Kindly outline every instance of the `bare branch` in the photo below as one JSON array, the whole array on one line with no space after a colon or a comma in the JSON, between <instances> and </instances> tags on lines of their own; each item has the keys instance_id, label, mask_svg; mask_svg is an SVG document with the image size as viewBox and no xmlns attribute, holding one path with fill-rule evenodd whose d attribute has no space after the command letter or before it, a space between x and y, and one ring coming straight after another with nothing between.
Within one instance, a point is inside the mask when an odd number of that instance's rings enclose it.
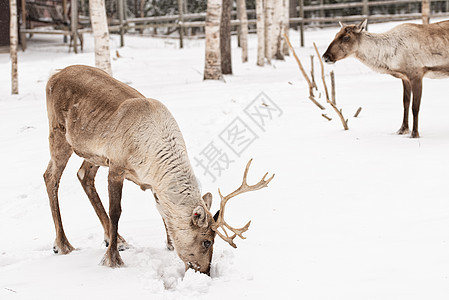
<instances>
[{"instance_id":1,"label":"bare branch","mask_svg":"<svg viewBox=\"0 0 449 300\"><path fill-rule=\"evenodd\" d=\"M332 71L330 72L331 84L331 97L332 103L336 105L336 93L335 82L335 78L334 71Z\"/></svg>"},{"instance_id":2,"label":"bare branch","mask_svg":"<svg viewBox=\"0 0 449 300\"><path fill-rule=\"evenodd\" d=\"M324 66L319 52L315 43L313 43L313 45L317 54L319 62L320 62L321 71L321 75L324 87L326 97L326 101L329 102L329 95L327 85L325 79Z\"/></svg>"},{"instance_id":3,"label":"bare branch","mask_svg":"<svg viewBox=\"0 0 449 300\"><path fill-rule=\"evenodd\" d=\"M322 59L320 54L315 43L313 43L314 47L318 57L319 57L319 60L321 68L321 75L325 91L326 97L326 101L331 105L338 115L339 116L344 128L344 130L348 130L347 120L345 120L342 114L342 111L338 109L336 105L329 99L329 95L325 79L324 72L324 67Z\"/></svg>"},{"instance_id":4,"label":"bare branch","mask_svg":"<svg viewBox=\"0 0 449 300\"><path fill-rule=\"evenodd\" d=\"M324 110L325 108L315 100L313 92L313 89L317 87L316 86L310 79L304 69L302 64L290 42L288 37L284 32L284 38L292 51L293 55L294 56L296 60L300 70L303 76L307 82L309 87L309 99L321 109Z\"/></svg>"},{"instance_id":5,"label":"bare branch","mask_svg":"<svg viewBox=\"0 0 449 300\"><path fill-rule=\"evenodd\" d=\"M314 70L314 57L313 55L309 56L311 57L311 78L313 86L315 89L316 90L317 90L317 86L315 81Z\"/></svg>"},{"instance_id":6,"label":"bare branch","mask_svg":"<svg viewBox=\"0 0 449 300\"><path fill-rule=\"evenodd\" d=\"M325 110L325 107L320 104L315 98L314 96L309 96L309 99L322 110Z\"/></svg>"},{"instance_id":7,"label":"bare branch","mask_svg":"<svg viewBox=\"0 0 449 300\"><path fill-rule=\"evenodd\" d=\"M321 115L329 121L330 121L333 119L329 117L325 114L323 114Z\"/></svg>"},{"instance_id":8,"label":"bare branch","mask_svg":"<svg viewBox=\"0 0 449 300\"><path fill-rule=\"evenodd\" d=\"M354 116L356 119L360 113L362 109L362 107L359 107L356 112Z\"/></svg>"}]
</instances>

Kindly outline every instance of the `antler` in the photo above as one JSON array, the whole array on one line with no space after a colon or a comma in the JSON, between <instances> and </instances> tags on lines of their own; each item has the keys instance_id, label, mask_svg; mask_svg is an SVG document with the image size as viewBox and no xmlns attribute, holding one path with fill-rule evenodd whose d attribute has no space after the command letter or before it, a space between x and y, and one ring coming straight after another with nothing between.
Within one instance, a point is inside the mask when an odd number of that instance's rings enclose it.
<instances>
[{"instance_id":1,"label":"antler","mask_svg":"<svg viewBox=\"0 0 449 300\"><path fill-rule=\"evenodd\" d=\"M240 194L251 191L255 191L265 187L267 187L268 183L274 178L274 174L267 180L264 179L268 176L268 171L257 184L253 185L247 185L247 176L248 172L252 159L250 159L246 166L243 177L243 180L241 185L238 189L231 193L226 196L222 196L220 189L218 189L219 194L221 198L220 208L219 215L212 228L222 239L229 243L232 247L236 248L237 247L233 241L233 239L237 236L243 239L247 239L242 234L248 230L251 221L241 228L234 228L232 227L224 221L224 217L225 207L229 199L230 199ZM229 236L226 230L226 228L234 233L232 236ZM217 229L222 228L223 234Z\"/></svg>"}]
</instances>

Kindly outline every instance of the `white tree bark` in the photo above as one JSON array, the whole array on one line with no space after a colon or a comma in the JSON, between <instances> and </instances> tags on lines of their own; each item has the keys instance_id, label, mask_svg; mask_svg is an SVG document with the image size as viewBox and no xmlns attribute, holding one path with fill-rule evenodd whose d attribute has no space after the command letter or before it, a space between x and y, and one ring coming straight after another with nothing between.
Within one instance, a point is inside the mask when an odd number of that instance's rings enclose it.
<instances>
[{"instance_id":1,"label":"white tree bark","mask_svg":"<svg viewBox=\"0 0 449 300\"><path fill-rule=\"evenodd\" d=\"M283 0L284 8L284 23L283 21L284 27L284 31L283 31L289 38L289 29L290 27L289 23L290 5L290 1L288 0ZM282 39L283 43L283 48L282 50L283 54L288 56L289 54L289 48L287 43L286 43L284 39Z\"/></svg>"},{"instance_id":2,"label":"white tree bark","mask_svg":"<svg viewBox=\"0 0 449 300\"><path fill-rule=\"evenodd\" d=\"M247 43L248 35L248 21L246 7L246 1L244 0L237 0L238 11L239 13L239 18L241 23L240 28L241 28L240 33L240 43L242 50L242 62L247 62L248 60L248 41Z\"/></svg>"},{"instance_id":3,"label":"white tree bark","mask_svg":"<svg viewBox=\"0 0 449 300\"><path fill-rule=\"evenodd\" d=\"M284 26L284 21L283 0L275 0L274 3L273 28L272 45L272 53L274 58L282 60L284 57L282 51L282 43L283 39L282 37Z\"/></svg>"},{"instance_id":4,"label":"white tree bark","mask_svg":"<svg viewBox=\"0 0 449 300\"><path fill-rule=\"evenodd\" d=\"M104 0L89 0L89 7L95 46L95 66L105 71L109 74L112 75L111 63L110 54L109 35L106 16L105 4Z\"/></svg>"},{"instance_id":5,"label":"white tree bark","mask_svg":"<svg viewBox=\"0 0 449 300\"><path fill-rule=\"evenodd\" d=\"M264 65L265 57L265 39L264 41L265 34L265 30L264 19L265 21L264 12L264 1L262 0L256 0L256 5L257 27L257 40L258 44L257 57L257 64L258 66L262 66Z\"/></svg>"},{"instance_id":6,"label":"white tree bark","mask_svg":"<svg viewBox=\"0 0 449 300\"><path fill-rule=\"evenodd\" d=\"M266 57L268 63L271 64L271 60L273 56L273 28L274 6L274 0L264 0L264 6L265 28L265 39L264 37L265 43L265 59Z\"/></svg>"},{"instance_id":7,"label":"white tree bark","mask_svg":"<svg viewBox=\"0 0 449 300\"><path fill-rule=\"evenodd\" d=\"M220 40L220 30L221 8L221 0L208 0L207 6L206 25L205 29L206 41L205 70L204 68L204 80L217 80L222 79L221 63Z\"/></svg>"},{"instance_id":8,"label":"white tree bark","mask_svg":"<svg viewBox=\"0 0 449 300\"><path fill-rule=\"evenodd\" d=\"M422 20L423 24L429 24L430 16L430 0L422 0Z\"/></svg>"},{"instance_id":9,"label":"white tree bark","mask_svg":"<svg viewBox=\"0 0 449 300\"><path fill-rule=\"evenodd\" d=\"M10 47L11 69L11 94L18 94L18 72L17 59L18 37L17 11L17 0L10 0Z\"/></svg>"}]
</instances>

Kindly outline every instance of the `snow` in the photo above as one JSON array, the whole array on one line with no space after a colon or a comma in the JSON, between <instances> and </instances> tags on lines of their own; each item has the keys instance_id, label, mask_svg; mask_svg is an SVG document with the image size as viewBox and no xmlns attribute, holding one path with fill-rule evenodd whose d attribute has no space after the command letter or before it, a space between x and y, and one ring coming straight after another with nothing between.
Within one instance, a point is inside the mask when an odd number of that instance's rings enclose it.
<instances>
[{"instance_id":1,"label":"snow","mask_svg":"<svg viewBox=\"0 0 449 300\"><path fill-rule=\"evenodd\" d=\"M225 215L231 225L240 226L252 219L246 240L236 239L237 250L217 238L214 250L211 277L191 271L185 272L180 258L165 248L165 232L150 191L144 192L130 182L125 182L119 232L133 246L121 254L126 266L116 270L98 265L105 251L102 228L75 174L83 160L73 155L62 177L60 188L60 204L65 232L76 251L64 256L53 254L54 229L42 175L49 160L47 137L48 133L44 90L47 79L56 70L72 64L94 64L92 37L86 36L86 47L82 54L69 53L58 37L36 36L30 42L28 51L19 53L19 95L10 95L10 64L8 54L0 54L0 164L2 168L0 187L0 299L90 299L111 297L115 299L274 299L446 299L449 295L449 206L448 202L449 126L447 92L447 80L425 80L420 117L420 140L396 135L402 120L402 88L400 80L373 72L354 59L347 59L325 69L336 72L337 104L349 122L349 131L344 131L338 118L328 104L325 111L332 121L323 118L319 109L307 99L308 88L292 56L262 68L256 66L256 36L250 36L250 63L240 63L240 48L233 49L234 75L217 82L201 80L204 63L204 40L188 40L184 49L178 49L177 41L134 36L126 36L126 47L118 48L118 36L112 36L113 73L116 78L131 85L145 95L164 102L177 120L185 138L191 161L204 193L210 191L214 194L213 213L218 207L218 186L225 193L238 187L246 161L254 157L248 179L250 184L258 181L266 171L277 174L267 189L240 196L230 202ZM237 116L246 122L258 137L239 157L226 148L218 136ZM214 183L194 161L211 141L220 147L234 160ZM262 131L249 120L244 110L263 91L282 111L282 115L273 118ZM306 47L296 50L308 70L313 40L322 53L338 28L306 31ZM96 181L97 189L107 209L106 169L100 169ZM369 31L383 32L397 23L370 24ZM299 45L297 31L290 31L292 44ZM352 117L360 105L363 109L358 119Z\"/></svg>"}]
</instances>

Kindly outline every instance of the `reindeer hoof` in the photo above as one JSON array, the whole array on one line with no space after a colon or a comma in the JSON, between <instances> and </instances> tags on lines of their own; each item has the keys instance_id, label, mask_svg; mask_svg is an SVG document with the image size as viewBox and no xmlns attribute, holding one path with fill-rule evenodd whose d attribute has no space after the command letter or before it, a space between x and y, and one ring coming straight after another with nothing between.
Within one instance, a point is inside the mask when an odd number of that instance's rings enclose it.
<instances>
[{"instance_id":1,"label":"reindeer hoof","mask_svg":"<svg viewBox=\"0 0 449 300\"><path fill-rule=\"evenodd\" d=\"M404 135L409 133L410 132L409 128L407 128L401 127L397 132L398 135Z\"/></svg>"},{"instance_id":2,"label":"reindeer hoof","mask_svg":"<svg viewBox=\"0 0 449 300\"><path fill-rule=\"evenodd\" d=\"M168 250L173 251L174 250L174 246L170 243L171 244L167 243L166 245Z\"/></svg>"},{"instance_id":3,"label":"reindeer hoof","mask_svg":"<svg viewBox=\"0 0 449 300\"><path fill-rule=\"evenodd\" d=\"M124 251L130 248L129 243L128 245L125 241L124 243L119 243L117 249L118 247L118 251Z\"/></svg>"},{"instance_id":4,"label":"reindeer hoof","mask_svg":"<svg viewBox=\"0 0 449 300\"><path fill-rule=\"evenodd\" d=\"M123 266L124 264L117 250L113 251L110 251L110 249L108 249L103 258L100 264L108 267L115 268Z\"/></svg>"},{"instance_id":5,"label":"reindeer hoof","mask_svg":"<svg viewBox=\"0 0 449 300\"><path fill-rule=\"evenodd\" d=\"M418 132L416 131L417 132L413 131L411 135L411 138L419 138L420 136Z\"/></svg>"},{"instance_id":6,"label":"reindeer hoof","mask_svg":"<svg viewBox=\"0 0 449 300\"><path fill-rule=\"evenodd\" d=\"M125 242L126 243L119 243L117 247L118 251L124 251L128 249L130 249L130 245ZM106 240L104 240L104 241L106 248L109 247L109 242Z\"/></svg>"},{"instance_id":7,"label":"reindeer hoof","mask_svg":"<svg viewBox=\"0 0 449 300\"><path fill-rule=\"evenodd\" d=\"M118 236L118 243L117 247L119 251L123 251L129 249L130 247L130 246L126 241L124 238L119 235ZM104 240L104 243L106 247L109 247L109 238L106 237Z\"/></svg>"},{"instance_id":8,"label":"reindeer hoof","mask_svg":"<svg viewBox=\"0 0 449 300\"><path fill-rule=\"evenodd\" d=\"M69 253L76 249L67 241L64 243L60 243L60 245L55 241L53 248L53 252L56 254L60 254L64 255Z\"/></svg>"}]
</instances>

